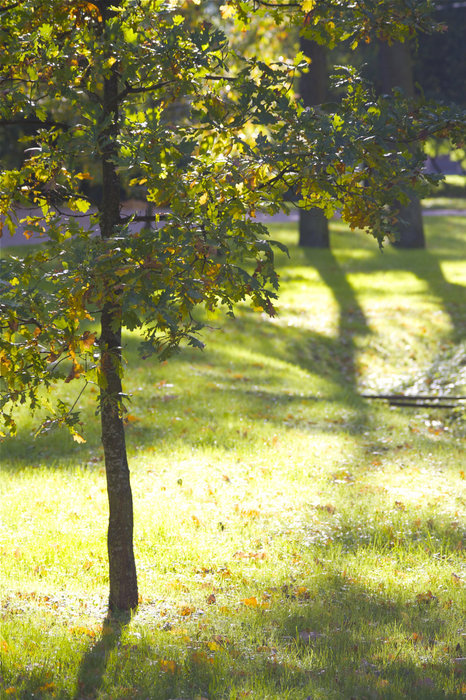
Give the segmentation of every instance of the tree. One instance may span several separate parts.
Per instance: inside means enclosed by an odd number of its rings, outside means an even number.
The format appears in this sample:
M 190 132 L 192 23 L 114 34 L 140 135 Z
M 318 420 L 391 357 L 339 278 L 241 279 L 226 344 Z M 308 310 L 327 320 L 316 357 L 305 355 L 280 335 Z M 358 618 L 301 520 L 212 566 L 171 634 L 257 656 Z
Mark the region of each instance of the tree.
M 388 94 L 393 94 L 394 90 L 401 89 L 404 95 L 410 99 L 414 98 L 414 90 L 413 71 L 410 48 L 408 41 L 390 43 L 386 41 L 379 41 L 379 65 L 381 86 L 383 91 Z M 412 190 L 407 193 L 407 201 L 400 211 L 400 219 L 396 228 L 397 238 L 396 245 L 405 248 L 425 248 L 425 240 L 420 197 Z
M 249 298 L 253 306 L 273 315 L 278 279 L 273 266 L 274 242 L 267 239 L 267 229 L 255 220 L 256 209 L 273 213 L 281 209 L 283 194 L 292 186 L 305 206 L 320 206 L 328 213 L 339 207 L 348 224 L 365 228 L 382 244 L 396 217 L 397 202 L 408 182 L 424 179 L 421 162 L 409 146 L 412 140 L 442 130 L 460 140 L 462 117 L 419 107 L 407 115 L 406 104 L 374 98 L 353 70 L 341 70 L 339 80 L 345 96 L 336 110 L 306 110 L 295 101 L 292 85 L 300 65 L 283 60 L 270 65 L 259 59 L 237 56 L 222 31 L 204 20 L 192 21 L 193 4 L 150 0 L 77 0 L 73 5 L 59 0 L 14 0 L 1 9 L 0 124 L 7 135 L 20 124 L 31 130 L 21 163 L 0 174 L 0 201 L 3 229 L 13 231 L 20 218 L 29 235 L 42 236 L 45 243 L 22 258 L 10 256 L 1 261 L 1 414 L 6 430 L 16 433 L 15 410 L 18 403 L 46 411 L 38 430 L 66 425 L 77 442 L 84 441 L 77 411 L 51 389 L 61 382 L 77 386 L 77 397 L 90 383 L 97 385 L 109 504 L 108 544 L 111 611 L 133 609 L 139 600 L 132 541 L 133 509 L 125 442 L 122 337 L 123 328 L 141 332 L 141 358 L 166 357 L 184 342 L 201 348 L 202 309 L 222 307 L 232 315 L 235 304 Z M 143 186 L 156 211 L 165 209 L 164 220 L 154 214 L 154 226 L 134 232 L 132 224 L 151 217 L 124 217 L 121 213 L 121 189 L 124 184 Z M 88 220 L 89 203 L 80 185 L 91 176 L 83 165 L 90 162 L 101 170 L 102 198 Z M 357 14 L 353 24 L 346 18 L 327 29 L 338 40 L 343 26 L 360 33 L 362 21 Z M 227 5 L 240 23 L 247 22 L 247 2 Z M 302 24 L 309 2 L 295 5 L 295 21 Z M 174 106 L 182 104 L 175 124 L 171 117 Z M 20 205 L 37 208 L 25 214 Z
M 314 106 L 323 104 L 327 100 L 328 86 L 327 53 L 325 46 L 321 45 L 314 41 L 301 37 L 300 44 L 301 50 L 306 57 L 310 59 L 310 64 L 306 72 L 302 73 L 299 86 L 301 98 L 305 106 Z M 323 211 L 318 208 L 299 209 L 299 245 L 305 247 L 329 248 L 329 232 L 328 221 Z

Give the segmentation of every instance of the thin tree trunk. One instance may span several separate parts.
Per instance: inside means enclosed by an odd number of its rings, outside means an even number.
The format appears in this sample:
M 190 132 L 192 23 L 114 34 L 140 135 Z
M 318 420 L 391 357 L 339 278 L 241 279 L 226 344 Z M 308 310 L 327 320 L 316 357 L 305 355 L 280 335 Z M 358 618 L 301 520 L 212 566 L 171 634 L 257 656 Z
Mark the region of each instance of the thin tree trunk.
M 385 42 L 379 42 L 379 72 L 382 92 L 391 93 L 395 87 L 401 88 L 406 97 L 414 97 L 414 86 L 412 64 L 409 46 L 407 42 L 396 42 L 390 45 Z M 400 208 L 400 221 L 395 232 L 399 238 L 395 245 L 402 248 L 425 248 L 425 239 L 423 225 L 421 203 L 416 193 L 412 192 L 410 196 L 410 203 Z
M 109 506 L 108 545 L 110 593 L 109 611 L 126 611 L 136 608 L 138 601 L 137 579 L 133 547 L 133 507 L 123 421 L 120 402 L 122 393 L 121 372 L 121 305 L 112 288 L 112 280 L 108 280 L 108 297 L 101 314 L 101 330 L 100 345 L 101 355 L 100 368 L 103 379 L 100 394 L 102 440 L 104 451 Z M 104 78 L 103 115 L 104 124 L 110 118 L 110 124 L 102 134 L 102 160 L 103 192 L 100 216 L 100 229 L 102 238 L 107 239 L 113 236 L 120 217 L 120 182 L 114 163 L 118 154 L 116 138 L 118 134 L 118 74 L 116 63 L 109 77 Z
M 121 325 L 119 321 L 119 311 L 110 304 L 106 304 L 101 315 L 101 370 L 106 387 L 101 389 L 101 415 L 102 441 L 104 450 L 109 508 L 109 518 L 107 542 L 108 547 L 110 592 L 109 597 L 109 611 L 127 611 L 135 608 L 138 603 L 138 593 L 136 571 L 133 547 L 133 505 L 126 449 L 124 427 L 119 405 L 122 386 L 119 371 L 121 367 Z
M 301 49 L 305 55 L 311 59 L 309 71 L 300 77 L 300 92 L 303 102 L 307 107 L 322 104 L 327 99 L 328 81 L 326 55 L 326 48 L 309 39 L 301 38 Z M 306 247 L 329 248 L 329 232 L 328 221 L 323 211 L 317 207 L 306 210 L 301 209 L 299 213 L 299 246 Z

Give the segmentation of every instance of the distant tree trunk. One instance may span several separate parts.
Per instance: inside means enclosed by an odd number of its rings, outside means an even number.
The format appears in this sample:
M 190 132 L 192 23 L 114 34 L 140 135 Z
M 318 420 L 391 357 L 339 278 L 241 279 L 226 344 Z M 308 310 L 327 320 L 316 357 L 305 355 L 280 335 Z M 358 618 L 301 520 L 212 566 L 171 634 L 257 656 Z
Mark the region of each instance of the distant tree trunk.
M 301 51 L 312 60 L 308 72 L 302 74 L 300 78 L 300 92 L 303 102 L 307 106 L 322 104 L 327 99 L 328 81 L 326 54 L 326 48 L 305 38 L 301 38 Z M 307 210 L 300 210 L 299 217 L 299 245 L 304 247 L 329 248 L 329 231 L 327 218 L 322 210 L 318 208 L 314 208 Z
M 126 611 L 136 608 L 138 601 L 138 590 L 133 545 L 133 507 L 123 421 L 120 408 L 122 390 L 121 375 L 121 305 L 112 288 L 115 280 L 109 279 L 107 297 L 101 315 L 101 326 L 100 349 L 101 353 L 100 370 L 103 379 L 100 394 L 102 440 L 104 451 L 109 506 L 108 545 L 110 593 L 109 611 Z M 108 125 L 102 135 L 102 179 L 103 191 L 100 215 L 100 229 L 102 238 L 107 239 L 113 236 L 120 217 L 120 182 L 115 166 L 117 152 L 118 120 L 118 64 L 114 64 L 110 77 L 104 77 L 104 88 L 102 121 Z
M 408 42 L 396 42 L 391 45 L 385 42 L 379 42 L 379 71 L 382 93 L 391 93 L 395 87 L 401 88 L 407 97 L 414 97 L 413 71 L 410 50 Z M 403 248 L 425 248 L 425 239 L 423 225 L 421 203 L 417 195 L 412 192 L 409 204 L 400 209 L 400 221 L 395 232 L 399 240 L 394 244 Z

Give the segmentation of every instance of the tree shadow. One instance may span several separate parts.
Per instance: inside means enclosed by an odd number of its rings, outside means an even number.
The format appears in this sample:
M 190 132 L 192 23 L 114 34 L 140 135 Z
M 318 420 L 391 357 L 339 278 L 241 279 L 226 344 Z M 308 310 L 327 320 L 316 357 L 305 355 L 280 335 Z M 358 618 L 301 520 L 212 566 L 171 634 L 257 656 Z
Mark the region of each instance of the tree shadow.
M 305 260 L 317 270 L 323 282 L 329 289 L 338 305 L 338 335 L 335 341 L 342 349 L 342 360 L 340 370 L 342 380 L 356 390 L 357 386 L 357 371 L 356 358 L 357 352 L 356 341 L 357 337 L 366 335 L 371 332 L 365 315 L 354 290 L 332 250 L 318 250 L 306 248 L 304 252 Z
M 109 655 L 118 645 L 123 632 L 128 625 L 131 619 L 131 613 L 119 613 L 106 616 L 104 621 L 101 638 L 85 653 L 81 661 L 77 677 L 76 692 L 72 700 L 91 700 L 97 697 L 102 687 L 103 681 L 107 666 Z
M 430 291 L 439 301 L 450 319 L 452 327 L 452 341 L 457 344 L 466 338 L 466 312 L 464 302 L 466 295 L 466 286 L 448 281 L 445 276 L 438 257 L 425 250 L 422 259 L 422 264 L 419 264 L 418 260 L 412 259 L 410 255 L 403 255 L 401 262 L 402 268 L 411 272 L 420 280 L 424 282 Z

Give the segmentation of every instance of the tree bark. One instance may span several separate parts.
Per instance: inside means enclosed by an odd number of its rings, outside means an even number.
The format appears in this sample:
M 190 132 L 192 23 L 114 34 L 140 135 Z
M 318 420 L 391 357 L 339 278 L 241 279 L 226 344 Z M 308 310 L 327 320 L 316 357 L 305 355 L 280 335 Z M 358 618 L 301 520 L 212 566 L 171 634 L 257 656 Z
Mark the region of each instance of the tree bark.
M 113 290 L 113 279 L 108 279 L 107 284 L 107 297 L 101 314 L 100 365 L 102 380 L 100 396 L 102 440 L 104 452 L 109 506 L 108 545 L 110 591 L 109 596 L 109 610 L 113 612 L 131 610 L 137 607 L 138 601 L 137 579 L 133 547 L 133 506 L 121 405 L 122 386 L 121 377 L 121 337 L 122 333 L 121 306 L 118 297 Z M 120 181 L 115 165 L 118 154 L 117 138 L 119 126 L 118 103 L 119 78 L 116 63 L 109 77 L 104 77 L 102 122 L 111 124 L 102 131 L 102 200 L 100 212 L 100 230 L 103 240 L 114 236 L 120 216 Z
M 379 73 L 382 92 L 389 94 L 396 88 L 400 88 L 407 97 L 414 97 L 414 85 L 412 64 L 409 46 L 407 42 L 396 42 L 391 45 L 385 42 L 379 42 Z M 394 245 L 403 248 L 425 248 L 425 239 L 423 225 L 421 203 L 417 194 L 413 192 L 410 196 L 410 203 L 400 208 L 400 221 L 395 231 L 398 239 Z
M 133 547 L 133 505 L 126 449 L 124 427 L 119 402 L 122 390 L 120 375 L 121 363 L 121 324 L 118 310 L 112 304 L 106 303 L 101 316 L 101 371 L 105 386 L 100 392 L 102 440 L 104 450 L 109 508 L 109 519 L 107 539 L 109 566 L 109 610 L 113 612 L 132 610 L 138 606 L 138 592 L 136 571 Z
M 322 104 L 327 99 L 328 83 L 326 52 L 325 47 L 302 37 L 300 42 L 303 53 L 312 60 L 308 72 L 301 75 L 300 80 L 300 94 L 305 106 L 312 106 Z M 323 211 L 317 207 L 306 210 L 301 209 L 299 213 L 299 247 L 329 248 L 329 234 L 328 221 Z

